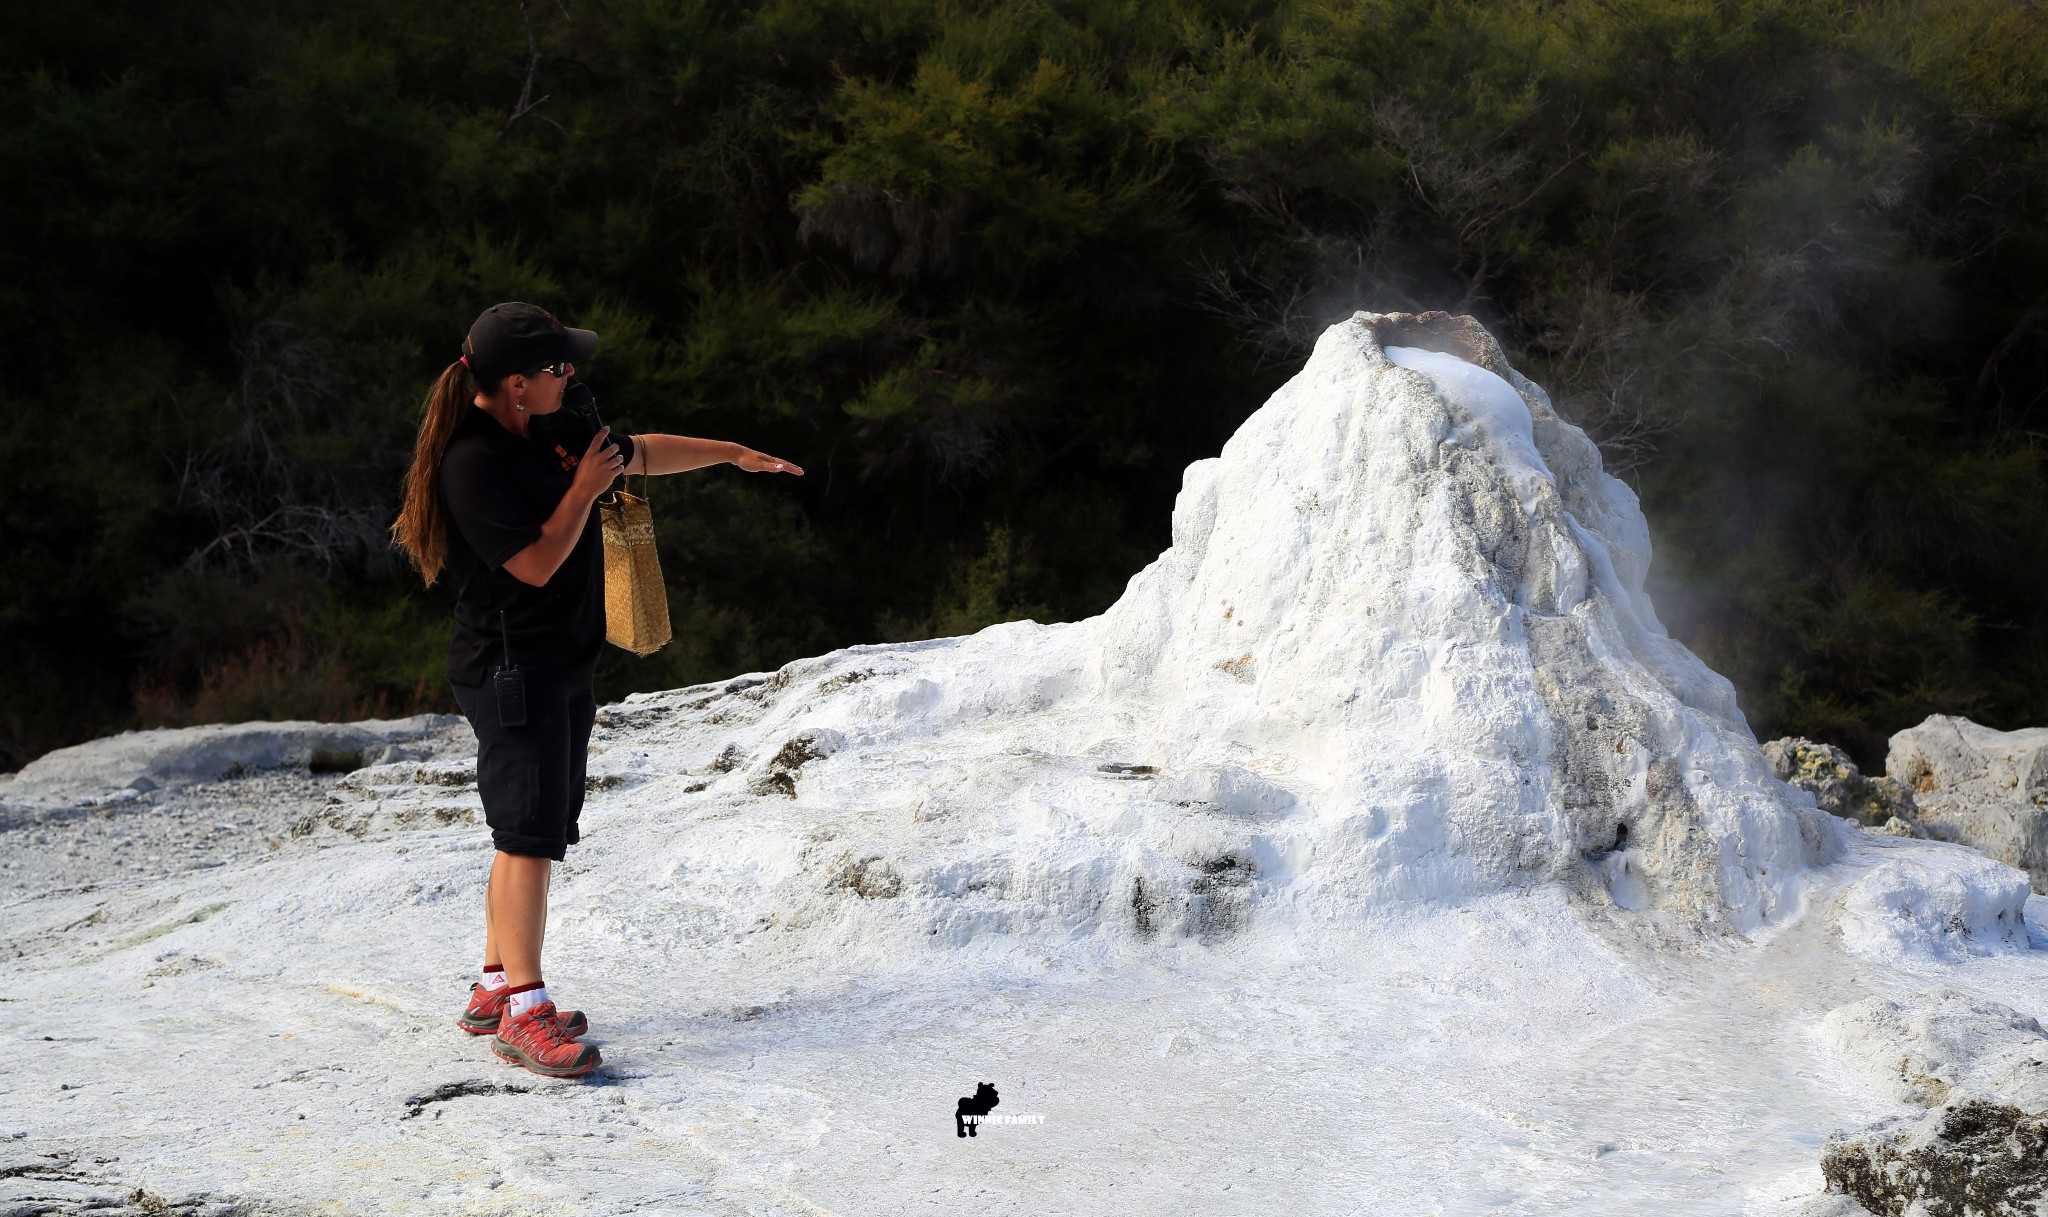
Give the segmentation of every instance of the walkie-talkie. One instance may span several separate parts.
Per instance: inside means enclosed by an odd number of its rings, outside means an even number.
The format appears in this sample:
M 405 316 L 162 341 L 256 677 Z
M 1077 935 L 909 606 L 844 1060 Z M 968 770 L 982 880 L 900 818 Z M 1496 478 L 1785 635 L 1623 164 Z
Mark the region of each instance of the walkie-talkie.
M 511 661 L 509 651 L 509 635 L 505 611 L 500 609 L 501 639 L 504 644 L 504 665 L 493 673 L 492 681 L 502 726 L 509 728 L 521 727 L 527 723 L 526 686 L 523 673 Z
M 598 412 L 595 393 L 587 384 L 579 383 L 569 387 L 564 393 L 563 402 L 565 408 L 572 410 L 585 421 L 589 428 L 589 434 L 594 437 L 604 426 Z M 614 479 L 613 488 L 617 489 L 625 483 L 622 475 Z M 613 442 L 618 442 L 615 436 Z

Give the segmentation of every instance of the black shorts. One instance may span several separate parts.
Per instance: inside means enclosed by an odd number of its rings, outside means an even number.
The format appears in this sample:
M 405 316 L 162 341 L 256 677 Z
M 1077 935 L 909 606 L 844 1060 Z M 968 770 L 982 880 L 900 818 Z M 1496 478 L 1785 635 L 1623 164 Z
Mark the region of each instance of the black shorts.
M 479 740 L 478 783 L 485 815 L 498 851 L 563 860 L 567 845 L 578 842 L 578 817 L 584 801 L 588 742 L 594 724 L 595 702 L 589 682 L 563 685 L 527 678 L 527 723 L 512 729 L 501 725 L 493 687 L 451 683 L 457 701 Z

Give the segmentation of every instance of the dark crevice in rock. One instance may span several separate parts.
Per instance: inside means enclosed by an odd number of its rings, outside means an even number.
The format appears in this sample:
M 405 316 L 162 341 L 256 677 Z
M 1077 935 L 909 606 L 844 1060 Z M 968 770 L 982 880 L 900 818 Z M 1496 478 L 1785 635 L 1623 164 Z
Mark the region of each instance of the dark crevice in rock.
M 501 1094 L 522 1094 L 530 1092 L 530 1088 L 471 1079 L 442 1085 L 424 1094 L 412 1096 L 405 1100 L 407 1110 L 400 1120 L 416 1118 L 426 1106 L 462 1097 Z
M 1256 868 L 1250 857 L 1239 854 L 1230 854 L 1203 860 L 1195 865 L 1198 874 L 1190 886 L 1196 936 L 1203 941 L 1212 941 L 1241 927 L 1250 915 Z
M 1125 779 L 1142 779 L 1154 777 L 1159 773 L 1157 766 L 1147 764 L 1118 762 L 1108 762 L 1097 765 L 1098 772 L 1109 777 Z
M 1142 877 L 1135 877 L 1133 883 L 1130 904 L 1134 917 L 1136 934 L 1142 938 L 1149 937 L 1156 931 L 1152 918 L 1157 908 L 1157 897 L 1149 891 Z

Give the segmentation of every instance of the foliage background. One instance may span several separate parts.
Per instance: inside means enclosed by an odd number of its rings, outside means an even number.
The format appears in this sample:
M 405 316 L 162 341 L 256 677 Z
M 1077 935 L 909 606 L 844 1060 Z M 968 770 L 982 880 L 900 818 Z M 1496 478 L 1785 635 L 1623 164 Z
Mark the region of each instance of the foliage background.
M 677 641 L 649 661 L 608 656 L 600 696 L 765 668 L 851 642 L 952 634 L 1020 615 L 1055 621 L 1098 613 L 1164 544 L 1181 467 L 1210 453 L 1297 366 L 1320 327 L 1359 306 L 1475 313 L 1639 490 L 1658 546 L 1652 588 L 1668 627 L 1735 682 L 1758 735 L 1807 732 L 1879 762 L 1886 734 L 1938 710 L 2008 728 L 2048 722 L 2048 519 L 2042 460 L 2048 369 L 2048 17 L 2038 2 L 1747 0 L 759 0 L 95 1 L 14 11 L 0 49 L 0 523 L 0 765 L 122 727 L 257 717 L 346 717 L 453 708 L 441 676 L 451 589 L 423 590 L 383 543 L 424 392 L 483 305 L 532 299 L 605 336 L 589 379 L 621 425 L 732 438 L 805 465 L 802 481 L 717 469 L 656 484 Z

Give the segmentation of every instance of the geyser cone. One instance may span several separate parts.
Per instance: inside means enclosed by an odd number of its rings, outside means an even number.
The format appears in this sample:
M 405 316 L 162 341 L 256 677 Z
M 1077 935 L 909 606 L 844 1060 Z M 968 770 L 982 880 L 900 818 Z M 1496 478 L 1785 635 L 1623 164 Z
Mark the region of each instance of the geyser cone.
M 1776 784 L 1726 682 L 1665 633 L 1642 587 L 1651 546 L 1634 493 L 1602 470 L 1596 446 L 1554 412 L 1543 390 L 1511 369 L 1488 332 L 1466 316 L 1361 313 L 1325 331 L 1307 365 L 1240 428 L 1217 458 L 1190 465 L 1174 512 L 1173 543 L 1099 621 L 1097 687 L 1105 702 L 1143 705 L 1147 748 L 1166 770 L 1237 765 L 1253 772 L 1292 760 L 1286 777 L 1307 810 L 1273 845 L 1298 882 L 1363 898 L 1453 898 L 1542 878 L 1561 878 L 1583 894 L 1692 925 L 1757 926 L 1793 896 L 1797 873 L 1827 852 L 1835 830 Z

